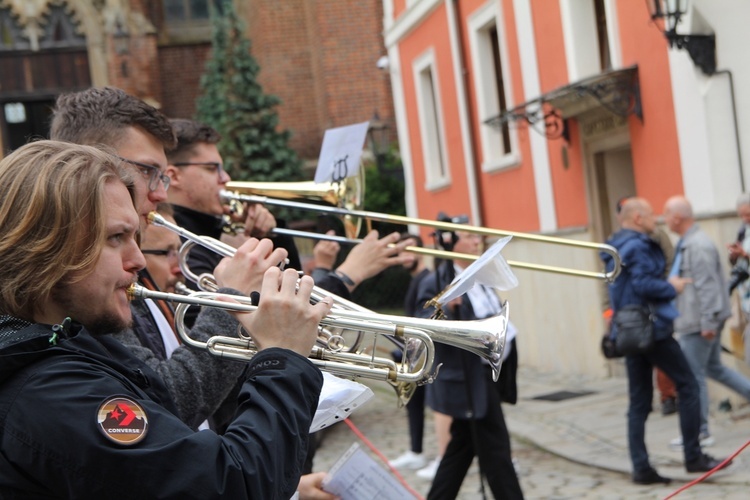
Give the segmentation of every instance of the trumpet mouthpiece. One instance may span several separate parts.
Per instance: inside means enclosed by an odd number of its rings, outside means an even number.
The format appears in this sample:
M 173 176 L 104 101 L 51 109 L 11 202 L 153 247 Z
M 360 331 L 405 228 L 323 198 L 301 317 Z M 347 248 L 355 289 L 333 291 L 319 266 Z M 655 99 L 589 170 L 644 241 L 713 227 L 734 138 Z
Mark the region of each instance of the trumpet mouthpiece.
M 139 298 L 143 298 L 143 287 L 135 283 L 131 283 L 126 290 L 127 297 L 131 301 Z
M 150 224 L 159 224 L 163 222 L 164 220 L 162 216 L 157 212 L 155 211 L 150 211 L 147 217 L 147 222 Z

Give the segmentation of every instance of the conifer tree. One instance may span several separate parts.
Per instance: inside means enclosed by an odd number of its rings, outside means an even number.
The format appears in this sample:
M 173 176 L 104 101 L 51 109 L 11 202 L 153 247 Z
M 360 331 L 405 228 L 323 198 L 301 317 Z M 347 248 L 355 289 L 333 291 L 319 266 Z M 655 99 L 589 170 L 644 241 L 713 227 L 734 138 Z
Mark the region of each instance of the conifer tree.
M 212 39 L 212 54 L 206 65 L 206 71 L 201 79 L 202 94 L 197 103 L 197 120 L 214 127 L 222 136 L 218 146 L 228 172 L 235 180 L 274 181 L 298 180 L 301 172 L 301 161 L 297 155 L 288 145 L 290 131 L 278 129 L 279 120 L 275 107 L 280 104 L 280 98 L 265 93 L 256 78 L 261 68 L 250 53 L 251 45 L 244 33 L 244 27 L 237 15 L 231 0 L 223 0 L 220 14 L 215 16 Z

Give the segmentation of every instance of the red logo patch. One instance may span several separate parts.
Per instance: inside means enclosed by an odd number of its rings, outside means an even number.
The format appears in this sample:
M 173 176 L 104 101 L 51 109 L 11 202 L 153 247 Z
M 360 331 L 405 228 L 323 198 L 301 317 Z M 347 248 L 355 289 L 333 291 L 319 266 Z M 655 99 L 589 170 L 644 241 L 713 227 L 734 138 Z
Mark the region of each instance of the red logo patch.
M 109 440 L 122 445 L 132 445 L 137 443 L 145 437 L 148 427 L 148 420 L 144 408 L 132 399 L 125 397 L 115 396 L 102 403 L 97 412 L 97 421 L 99 429 Z

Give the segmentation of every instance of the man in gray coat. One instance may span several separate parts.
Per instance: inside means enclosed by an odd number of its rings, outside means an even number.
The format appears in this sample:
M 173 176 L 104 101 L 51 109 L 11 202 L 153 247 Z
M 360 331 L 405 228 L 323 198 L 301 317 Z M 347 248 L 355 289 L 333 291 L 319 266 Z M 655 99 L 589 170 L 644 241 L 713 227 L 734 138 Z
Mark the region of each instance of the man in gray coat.
M 717 247 L 695 222 L 692 207 L 688 200 L 681 196 L 673 196 L 667 200 L 664 209 L 665 221 L 670 230 L 680 236 L 670 274 L 688 278 L 693 280 L 676 299 L 676 306 L 680 314 L 674 323 L 675 332 L 679 335 L 679 342 L 700 387 L 701 421 L 700 441 L 702 445 L 707 446 L 713 443 L 708 428 L 709 399 L 707 394 L 706 375 L 750 400 L 750 381 L 739 373 L 723 365 L 720 358 L 721 348 L 720 336 L 725 322 L 731 315 L 728 291 Z M 673 440 L 672 445 L 681 445 L 681 440 Z

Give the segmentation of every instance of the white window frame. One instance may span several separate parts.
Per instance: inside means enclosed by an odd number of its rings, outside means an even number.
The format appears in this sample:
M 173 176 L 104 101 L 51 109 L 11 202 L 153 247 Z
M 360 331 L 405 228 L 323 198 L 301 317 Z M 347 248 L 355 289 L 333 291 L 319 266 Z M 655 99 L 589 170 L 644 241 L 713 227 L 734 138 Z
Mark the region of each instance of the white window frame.
M 437 67 L 434 50 L 431 48 L 415 59 L 412 65 L 418 111 L 419 125 L 425 172 L 425 189 L 432 191 L 448 186 L 451 182 L 450 171 L 444 129 L 444 123 Z M 432 87 L 428 89 L 425 77 L 429 71 Z M 440 158 L 442 158 L 442 172 L 440 168 Z
M 468 21 L 470 36 L 470 54 L 474 77 L 474 90 L 477 97 L 477 108 L 478 127 L 483 160 L 481 168 L 484 173 L 495 172 L 512 168 L 520 165 L 517 131 L 515 127 L 509 127 L 509 137 L 508 152 L 503 151 L 503 137 L 502 130 L 485 124 L 485 120 L 498 116 L 501 112 L 494 66 L 487 63 L 493 61 L 492 47 L 489 32 L 490 28 L 495 27 L 498 33 L 498 37 L 501 69 L 504 79 L 504 90 L 506 106 L 509 109 L 513 107 L 513 101 L 504 26 L 498 2 L 490 2 L 472 14 Z

